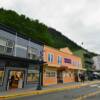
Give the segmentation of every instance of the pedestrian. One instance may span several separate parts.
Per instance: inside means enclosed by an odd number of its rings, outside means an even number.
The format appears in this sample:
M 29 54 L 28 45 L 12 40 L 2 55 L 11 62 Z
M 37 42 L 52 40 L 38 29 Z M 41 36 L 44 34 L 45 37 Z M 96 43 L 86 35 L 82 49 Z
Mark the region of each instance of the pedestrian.
M 84 82 L 85 81 L 85 77 L 84 73 L 80 73 L 79 75 L 81 82 Z

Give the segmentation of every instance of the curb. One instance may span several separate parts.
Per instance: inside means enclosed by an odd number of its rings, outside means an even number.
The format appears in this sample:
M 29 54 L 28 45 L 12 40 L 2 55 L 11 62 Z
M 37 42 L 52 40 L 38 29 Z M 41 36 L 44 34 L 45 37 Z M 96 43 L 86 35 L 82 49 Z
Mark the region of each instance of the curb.
M 69 90 L 78 88 L 86 86 L 97 83 L 100 83 L 100 81 L 96 81 L 89 83 L 84 83 L 79 85 L 75 85 L 71 86 L 73 85 L 69 86 L 66 86 L 62 88 L 57 88 L 45 90 L 41 90 L 31 91 L 19 93 L 12 94 L 3 96 L 0 96 L 0 99 L 7 99 L 19 97 L 24 96 L 38 95 L 45 94 L 55 92 L 66 90 Z

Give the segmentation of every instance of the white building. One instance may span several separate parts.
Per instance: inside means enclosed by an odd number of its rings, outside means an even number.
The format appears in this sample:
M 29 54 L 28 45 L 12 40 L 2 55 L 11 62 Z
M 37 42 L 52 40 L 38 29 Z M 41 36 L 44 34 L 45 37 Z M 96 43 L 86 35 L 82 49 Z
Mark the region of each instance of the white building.
M 95 68 L 95 70 L 100 71 L 100 55 L 98 56 L 93 57 L 94 64 Z

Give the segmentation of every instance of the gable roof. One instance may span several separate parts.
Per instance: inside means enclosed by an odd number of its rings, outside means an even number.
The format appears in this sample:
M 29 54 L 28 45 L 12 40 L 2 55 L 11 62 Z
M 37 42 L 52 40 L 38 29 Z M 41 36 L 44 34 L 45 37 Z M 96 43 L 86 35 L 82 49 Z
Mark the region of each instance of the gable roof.
M 69 48 L 67 47 L 63 48 L 60 48 L 60 51 L 65 52 L 63 53 L 73 54 Z

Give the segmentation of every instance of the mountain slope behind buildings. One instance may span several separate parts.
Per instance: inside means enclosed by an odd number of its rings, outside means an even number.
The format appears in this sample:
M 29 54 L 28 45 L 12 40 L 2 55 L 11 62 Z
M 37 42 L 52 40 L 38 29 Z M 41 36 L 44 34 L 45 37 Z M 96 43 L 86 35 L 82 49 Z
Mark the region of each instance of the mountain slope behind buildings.
M 12 29 L 16 30 L 16 31 L 21 33 L 33 39 L 34 40 L 42 41 L 43 42 L 47 45 L 51 46 L 55 48 L 56 48 L 60 49 L 58 48 L 68 47 L 73 51 L 79 50 L 81 49 L 86 51 L 85 49 L 78 45 L 74 42 L 68 38 L 66 37 L 60 32 L 54 29 L 47 26 L 42 23 L 41 24 L 38 20 L 34 20 L 29 18 L 24 15 L 20 15 L 18 14 L 14 11 L 10 10 L 6 10 L 2 8 L 0 10 L 0 23 L 4 25 L 8 26 Z M 92 54 L 90 55 L 95 55 L 95 53 L 88 52 Z

